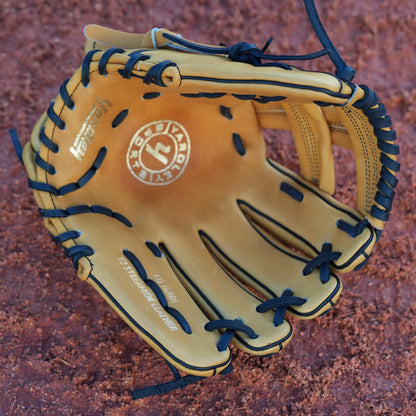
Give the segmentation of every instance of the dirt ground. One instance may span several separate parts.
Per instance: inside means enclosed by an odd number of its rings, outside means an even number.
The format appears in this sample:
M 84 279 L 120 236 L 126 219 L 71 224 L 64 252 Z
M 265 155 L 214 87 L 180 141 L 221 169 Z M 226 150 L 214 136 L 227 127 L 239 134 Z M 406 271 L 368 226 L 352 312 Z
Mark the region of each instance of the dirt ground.
M 35 123 L 59 90 L 59 86 L 82 62 L 85 24 L 96 23 L 123 30 L 143 33 L 154 27 L 164 27 L 200 42 L 229 45 L 244 40 L 262 47 L 270 36 L 274 37 L 269 53 L 304 53 L 316 51 L 320 47 L 310 29 L 300 0 L 181 0 L 158 2 L 147 0 L 102 0 L 88 1 L 0 0 L 0 142 L 3 149 L 0 156 L 0 415 L 80 415 L 85 416 L 230 415 L 323 415 L 416 415 L 416 288 L 414 279 L 416 232 L 416 150 L 412 141 L 416 136 L 416 0 L 319 0 L 317 6 L 326 28 L 345 59 L 358 72 L 354 82 L 367 84 L 376 91 L 393 119 L 401 147 L 399 183 L 391 219 L 368 265 L 358 272 L 343 275 L 344 291 L 335 308 L 328 314 L 314 321 L 292 321 L 295 335 L 289 345 L 280 353 L 268 358 L 258 358 L 233 350 L 235 372 L 225 377 L 213 377 L 179 391 L 137 401 L 130 400 L 130 389 L 168 380 L 170 374 L 162 359 L 130 330 L 90 286 L 80 281 L 62 249 L 52 244 L 39 216 L 24 170 L 16 157 L 8 135 L 8 128 L 16 128 L 22 141 L 26 142 Z M 291 164 L 296 158 L 293 146 L 275 136 L 269 139 L 269 155 Z M 339 197 L 346 200 L 352 192 L 348 161 L 338 177 Z M 328 71 L 333 69 L 327 59 L 321 58 L 305 67 Z

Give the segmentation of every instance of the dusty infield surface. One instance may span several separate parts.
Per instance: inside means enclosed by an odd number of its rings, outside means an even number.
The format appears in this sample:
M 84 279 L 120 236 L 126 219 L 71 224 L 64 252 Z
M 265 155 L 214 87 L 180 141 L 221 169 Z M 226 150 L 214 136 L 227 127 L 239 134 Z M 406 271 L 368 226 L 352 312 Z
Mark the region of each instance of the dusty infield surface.
M 335 308 L 328 314 L 313 321 L 292 321 L 295 336 L 283 351 L 269 358 L 256 358 L 233 349 L 235 372 L 225 377 L 213 377 L 179 391 L 134 402 L 129 395 L 130 388 L 166 381 L 171 376 L 162 359 L 130 330 L 90 286 L 78 280 L 71 263 L 60 248 L 52 244 L 39 216 L 34 199 L 27 186 L 27 177 L 14 153 L 7 130 L 16 127 L 22 141 L 27 141 L 34 124 L 58 92 L 60 84 L 82 63 L 83 29 L 87 23 L 96 23 L 127 31 L 145 32 L 154 27 L 164 27 L 204 43 L 229 45 L 244 40 L 261 46 L 273 35 L 269 53 L 304 53 L 318 50 L 319 46 L 310 30 L 300 1 L 253 0 L 249 1 L 168 1 L 161 5 L 148 0 L 122 2 L 98 0 L 93 3 L 74 0 L 56 2 L 3 0 L 0 11 L 1 30 L 0 129 L 2 149 L 0 156 L 0 366 L 0 415 L 399 415 L 416 415 L 416 323 L 415 314 L 414 251 L 416 231 L 415 194 L 416 77 L 416 14 L 414 1 L 368 0 L 319 1 L 318 7 L 327 29 L 347 62 L 358 70 L 355 82 L 369 85 L 387 106 L 399 138 L 402 168 L 392 215 L 368 265 L 358 272 L 343 275 L 344 291 Z M 337 197 L 346 202 L 354 198 L 353 162 L 340 151 L 336 155 L 338 186 Z M 291 140 L 266 132 L 269 155 L 290 167 L 296 167 L 296 155 Z M 324 58 L 305 67 L 332 72 L 331 64 Z

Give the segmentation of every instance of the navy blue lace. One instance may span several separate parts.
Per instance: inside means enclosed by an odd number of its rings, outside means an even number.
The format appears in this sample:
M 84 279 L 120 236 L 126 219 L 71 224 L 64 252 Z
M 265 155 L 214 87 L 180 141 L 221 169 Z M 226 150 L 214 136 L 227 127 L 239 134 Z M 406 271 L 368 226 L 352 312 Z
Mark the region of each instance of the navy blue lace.
M 364 85 L 359 85 L 365 92 L 364 97 L 352 106 L 362 110 L 373 127 L 376 136 L 378 140 L 377 144 L 380 151 L 381 151 L 380 160 L 382 167 L 380 174 L 380 178 L 377 185 L 377 191 L 374 200 L 379 206 L 375 204 L 372 207 L 370 213 L 373 217 L 383 221 L 388 221 L 395 193 L 395 189 L 398 183 L 395 173 L 400 172 L 400 163 L 393 158 L 399 155 L 399 146 L 395 144 L 396 138 L 396 131 L 391 129 L 392 125 L 391 118 L 387 115 L 385 107 L 378 99 L 376 93 Z
M 303 298 L 293 296 L 293 290 L 287 289 L 282 293 L 281 297 L 276 297 L 265 301 L 256 308 L 257 312 L 264 313 L 270 310 L 274 310 L 274 315 L 273 324 L 277 327 L 283 323 L 286 310 L 292 306 L 301 306 L 308 300 Z
M 72 240 L 75 244 L 69 248 L 65 248 L 65 253 L 71 260 L 75 268 L 78 269 L 78 264 L 80 259 L 84 257 L 87 258 L 95 253 L 91 247 L 87 245 L 77 244 L 75 240 L 81 236 L 81 231 L 70 230 L 62 233 L 53 237 L 52 240 L 53 241 L 60 245 L 67 241 Z
M 328 37 L 319 19 L 313 0 L 304 0 L 305 7 L 313 28 L 323 47 L 320 51 L 305 55 L 274 55 L 266 53 L 271 43 L 271 37 L 260 51 L 253 43 L 240 42 L 229 47 L 221 45 L 217 47 L 203 46 L 184 40 L 177 36 L 166 34 L 162 35 L 171 42 L 170 46 L 208 54 L 224 54 L 234 61 L 246 63 L 257 66 L 275 66 L 290 70 L 290 66 L 280 62 L 287 60 L 309 60 L 328 55 L 336 67 L 336 76 L 348 82 L 353 79 L 355 72 L 351 67 L 347 66 Z M 394 173 L 399 171 L 401 165 L 392 157 L 399 153 L 399 147 L 392 143 L 396 138 L 394 130 L 384 130 L 391 127 L 391 120 L 386 114 L 383 104 L 379 103 L 376 94 L 365 86 L 361 86 L 365 92 L 364 98 L 353 105 L 357 108 L 362 109 L 372 125 L 381 151 L 381 160 L 382 167 L 378 189 L 371 212 L 374 217 L 384 221 L 388 220 L 397 181 Z M 89 182 L 104 162 L 107 152 L 107 148 L 101 147 L 91 167 L 75 182 L 64 185 L 58 188 L 47 183 L 29 180 L 29 187 L 35 190 L 47 192 L 57 196 L 77 191 Z M 258 337 L 254 330 L 239 319 L 225 319 L 221 318 L 208 323 L 204 328 L 208 331 L 218 330 L 222 332 L 217 348 L 224 352 L 232 340 L 240 333 L 254 339 Z M 144 282 L 154 294 L 166 312 L 172 316 L 186 333 L 191 333 L 191 329 L 185 317 L 177 310 L 170 307 L 162 290 L 155 282 L 148 278 L 144 267 L 132 252 L 125 250 L 124 254 L 129 259 Z M 302 305 L 308 300 L 296 297 L 290 289 L 286 289 L 281 295 L 263 302 L 255 308 L 259 314 L 274 310 L 273 324 L 277 326 L 282 324 L 288 308 Z M 130 227 L 130 221 L 121 214 L 99 205 L 79 205 L 64 209 L 40 209 L 42 217 L 54 218 L 89 213 L 106 215 L 115 219 Z M 318 268 L 322 284 L 330 281 L 330 264 L 340 257 L 341 253 L 333 251 L 330 243 L 324 243 L 320 253 L 306 264 L 303 273 L 308 275 Z M 77 240 L 81 235 L 80 231 L 69 230 L 52 238 L 58 245 L 73 240 L 74 246 L 66 249 L 66 253 L 77 269 L 80 258 L 94 255 L 94 251 L 89 245 L 77 244 Z M 131 395 L 135 398 L 162 393 L 192 383 L 203 378 L 194 376 L 180 377 L 176 369 L 170 365 L 175 377 L 175 381 L 144 389 L 133 391 Z M 176 64 L 170 61 L 163 61 L 152 66 L 142 78 L 144 83 L 164 86 L 162 75 L 165 69 Z M 124 78 L 130 78 L 138 62 L 150 59 L 143 51 L 135 51 L 129 55 L 129 60 L 119 72 Z M 91 64 L 94 56 L 100 50 L 94 50 L 87 53 L 81 66 L 81 84 L 86 88 L 90 84 Z M 98 63 L 98 72 L 102 77 L 107 75 L 107 65 L 113 55 L 119 53 L 125 53 L 124 49 L 112 48 L 102 53 Z M 341 219 L 336 225 L 353 237 L 358 236 L 369 223 L 366 219 L 352 226 Z M 60 131 L 66 129 L 66 123 L 56 111 L 52 101 L 47 110 L 47 116 Z M 60 88 L 60 95 L 66 107 L 71 110 L 75 109 L 76 104 L 67 89 L 69 80 L 65 80 Z M 241 100 L 254 100 L 261 103 L 282 100 L 286 97 L 272 97 L 235 94 L 234 97 Z M 50 139 L 42 128 L 39 135 L 40 142 L 53 153 L 59 153 L 59 146 Z M 51 175 L 56 174 L 56 168 L 46 160 L 42 160 L 38 151 L 35 155 L 35 163 Z M 22 150 L 15 130 L 11 130 L 10 134 L 18 157 L 22 162 Z M 192 98 L 206 97 L 217 98 L 224 96 L 223 92 L 182 94 Z M 232 138 L 237 151 L 242 157 L 245 153 L 244 143 L 236 132 Z M 113 121 L 112 128 L 116 127 L 128 116 L 128 110 L 122 110 Z M 145 242 L 149 249 L 158 257 L 163 255 L 157 246 L 150 242 Z M 302 195 L 285 185 L 283 190 L 299 201 Z M 221 115 L 232 120 L 231 110 L 226 107 L 221 107 Z M 144 94 L 143 98 L 150 99 L 160 96 L 158 92 Z M 231 372 L 231 365 L 223 373 Z
M 355 71 L 351 66 L 347 66 L 328 36 L 320 20 L 313 0 L 304 0 L 305 9 L 314 31 L 322 45 L 323 49 L 314 53 L 302 55 L 277 55 L 265 53 L 272 41 L 270 37 L 261 50 L 255 44 L 244 42 L 239 42 L 231 46 L 207 46 L 198 44 L 168 33 L 162 35 L 171 42 L 187 50 L 207 54 L 218 54 L 227 55 L 232 61 L 247 63 L 257 66 L 275 66 L 290 70 L 290 66 L 278 61 L 303 60 L 309 60 L 328 55 L 336 67 L 336 75 L 343 80 L 350 81 L 355 77 Z M 264 63 L 263 60 L 276 61 L 274 62 Z M 170 47 L 175 47 L 171 43 Z
M 332 246 L 331 243 L 324 243 L 322 246 L 321 252 L 315 257 L 309 261 L 302 271 L 305 276 L 309 275 L 317 268 L 319 269 L 320 277 L 321 282 L 324 284 L 328 282 L 330 278 L 330 266 L 332 262 L 336 260 L 340 257 L 342 253 L 335 251 L 331 251 Z
M 30 188 L 36 190 L 48 192 L 56 196 L 63 195 L 68 193 L 73 192 L 81 188 L 87 184 L 92 178 L 100 167 L 104 160 L 107 151 L 106 147 L 102 147 L 99 151 L 96 158 L 91 166 L 76 182 L 67 184 L 59 188 L 47 183 L 33 181 L 29 179 L 28 183 Z M 52 175 L 56 173 L 56 169 L 51 165 L 41 159 L 37 151 L 35 158 L 35 162 L 42 168 Z
M 46 182 L 41 182 L 30 180 L 28 182 L 31 189 L 50 193 L 55 196 L 61 196 L 78 190 L 86 185 L 95 175 L 104 162 L 107 152 L 107 147 L 101 147 L 98 152 L 96 157 L 90 168 L 75 182 L 66 184 L 58 188 Z M 119 221 L 128 227 L 132 227 L 131 223 L 125 216 L 106 207 L 98 205 L 77 205 L 63 209 L 39 209 L 40 215 L 46 218 L 64 218 L 74 215 L 90 213 L 106 215 Z M 78 231 L 67 231 L 54 237 L 52 240 L 61 245 L 66 241 L 73 240 L 74 245 L 65 249 L 65 253 L 72 261 L 76 269 L 80 260 L 83 256 L 87 258 L 95 253 L 90 246 L 82 244 L 77 244 L 76 240 L 82 234 Z M 81 82 L 84 87 L 88 87 L 90 80 L 90 67 L 93 56 L 99 51 L 96 50 L 88 52 L 84 59 L 81 70 Z M 122 49 L 113 48 L 104 52 L 101 57 L 98 64 L 98 73 L 103 76 L 107 76 L 107 64 L 112 56 L 117 53 L 124 53 Z M 54 109 L 54 102 L 51 102 L 47 110 L 47 116 L 58 129 L 63 130 L 66 128 L 66 123 Z M 69 80 L 67 79 L 62 84 L 60 88 L 60 94 L 65 106 L 71 110 L 75 110 L 75 103 L 68 91 L 67 87 Z M 41 127 L 39 135 L 39 139 L 42 144 L 53 153 L 59 153 L 59 146 L 55 143 L 46 135 L 44 127 Z M 49 174 L 56 175 L 56 168 L 47 161 L 42 159 L 38 151 L 35 155 L 35 163 Z M 123 110 L 117 115 L 112 124 L 113 128 L 117 127 L 124 119 L 128 115 L 128 110 Z M 15 132 L 12 138 L 16 149 L 17 138 Z M 20 154 L 19 158 L 21 159 L 21 149 Z
M 174 380 L 168 382 L 133 390 L 131 391 L 131 395 L 134 401 L 135 400 L 147 397 L 161 394 L 166 393 L 173 390 L 185 388 L 188 385 L 196 383 L 206 378 L 202 376 L 188 375 L 181 377 L 177 369 L 173 366 L 167 361 L 166 361 L 171 371 L 174 376 Z M 221 375 L 225 375 L 229 374 L 233 371 L 233 367 L 230 363 L 225 369 L 217 374 Z
M 258 336 L 253 329 L 246 325 L 244 323 L 241 319 L 229 320 L 231 319 L 220 319 L 218 320 L 210 321 L 205 325 L 205 329 L 210 332 L 215 330 L 226 329 L 221 336 L 217 346 L 218 351 L 223 352 L 226 350 L 233 337 L 239 332 L 246 334 L 250 339 L 254 339 L 258 338 Z
M 65 218 L 74 215 L 80 214 L 91 213 L 102 214 L 108 216 L 117 220 L 121 222 L 128 227 L 132 227 L 131 222 L 125 217 L 121 214 L 113 211 L 103 206 L 95 205 L 79 205 L 61 209 L 44 209 L 40 208 L 39 210 L 41 217 L 50 218 Z
M 146 84 L 154 83 L 156 85 L 164 87 L 165 85 L 163 82 L 162 76 L 165 69 L 171 66 L 177 67 L 176 63 L 166 60 L 164 61 L 160 62 L 149 69 L 143 79 L 143 82 Z
M 132 74 L 132 72 L 138 62 L 147 60 L 151 57 L 150 56 L 143 54 L 142 51 L 134 51 L 129 55 L 130 57 L 129 61 L 126 64 L 122 73 L 123 78 L 130 79 Z

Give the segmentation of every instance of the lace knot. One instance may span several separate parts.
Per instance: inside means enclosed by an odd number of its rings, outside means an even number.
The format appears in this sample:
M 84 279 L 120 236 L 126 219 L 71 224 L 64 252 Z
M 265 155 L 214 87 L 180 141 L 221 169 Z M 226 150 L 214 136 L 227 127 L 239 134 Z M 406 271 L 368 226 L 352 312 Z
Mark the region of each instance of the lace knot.
M 311 274 L 315 268 L 319 268 L 320 275 L 320 279 L 322 283 L 328 283 L 330 276 L 330 263 L 336 260 L 341 256 L 342 252 L 331 251 L 332 247 L 331 243 L 324 243 L 322 246 L 321 252 L 314 258 L 309 261 L 303 270 L 303 274 L 306 276 Z
M 232 61 L 247 63 L 249 63 L 255 66 L 260 66 L 262 63 L 260 58 L 262 54 L 260 50 L 254 44 L 245 42 L 239 42 L 229 47 L 229 51 L 228 56 Z
M 258 336 L 253 329 L 246 325 L 244 323 L 241 319 L 236 319 L 232 320 L 226 319 L 220 319 L 209 322 L 205 325 L 205 329 L 210 332 L 215 330 L 224 329 L 226 330 L 222 334 L 217 346 L 218 351 L 223 352 L 226 350 L 232 338 L 236 335 L 237 331 L 246 334 L 250 339 L 254 339 L 258 338 Z
M 273 321 L 274 326 L 277 327 L 283 323 L 285 314 L 288 307 L 293 306 L 300 306 L 304 304 L 307 300 L 302 298 L 293 296 L 293 291 L 289 289 L 286 289 L 279 298 L 279 296 L 268 300 L 264 302 L 257 306 L 256 311 L 260 313 L 264 313 L 272 309 L 275 311 Z

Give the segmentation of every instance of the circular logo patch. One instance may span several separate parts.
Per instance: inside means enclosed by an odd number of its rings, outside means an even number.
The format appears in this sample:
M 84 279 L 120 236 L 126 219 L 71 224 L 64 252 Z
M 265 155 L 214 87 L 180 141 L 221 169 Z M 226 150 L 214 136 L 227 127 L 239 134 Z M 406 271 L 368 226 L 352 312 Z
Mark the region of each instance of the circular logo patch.
M 135 134 L 131 140 L 127 154 L 127 165 L 133 176 L 142 182 L 151 185 L 166 185 L 178 179 L 186 168 L 189 159 L 190 151 L 190 140 L 187 132 L 182 125 L 174 121 L 168 120 L 161 120 L 147 124 L 139 129 Z

